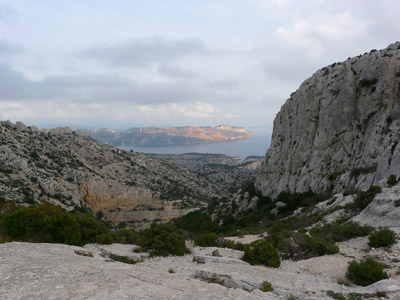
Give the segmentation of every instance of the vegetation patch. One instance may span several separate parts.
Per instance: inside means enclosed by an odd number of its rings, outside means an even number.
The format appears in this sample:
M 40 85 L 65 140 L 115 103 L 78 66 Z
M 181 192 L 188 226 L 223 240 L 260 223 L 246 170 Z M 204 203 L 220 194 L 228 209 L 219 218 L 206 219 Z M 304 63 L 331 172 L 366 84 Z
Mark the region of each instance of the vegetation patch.
M 395 185 L 399 182 L 396 176 L 396 175 L 393 174 L 389 176 L 387 180 L 387 183 L 389 187 L 391 187 Z
M 23 207 L 16 207 L 5 212 L 0 219 L 0 228 L 1 236 L 6 240 L 12 240 L 30 242 L 58 243 L 76 245 L 82 245 L 88 243 L 98 243 L 109 244 L 117 241 L 118 239 L 116 235 L 108 230 L 105 224 L 97 219 L 90 213 L 72 213 L 65 211 L 60 207 L 46 203 L 37 206 Z
M 212 221 L 211 217 L 207 213 L 199 211 L 195 211 L 185 215 L 179 218 L 174 220 L 175 225 L 179 228 L 193 233 L 197 233 L 212 232 L 216 233 L 220 231 L 219 225 Z
M 92 252 L 90 252 L 79 250 L 75 250 L 74 253 L 78 255 L 88 257 L 92 257 L 94 256 Z
M 381 187 L 377 186 L 372 186 L 366 191 L 361 191 L 357 193 L 357 196 L 355 200 L 354 199 L 353 207 L 358 210 L 361 210 L 365 208 L 372 202 L 376 195 L 382 191 Z
M 391 230 L 387 228 L 382 228 L 372 233 L 369 237 L 369 241 L 368 245 L 373 248 L 388 247 L 396 243 L 396 234 Z
M 378 262 L 371 258 L 368 258 L 359 262 L 354 260 L 350 263 L 347 269 L 346 277 L 351 280 L 356 284 L 362 286 L 367 286 L 383 279 L 388 279 L 388 276 L 386 272 L 384 272 L 384 267 Z
M 111 259 L 115 261 L 117 261 L 128 264 L 136 264 L 137 262 L 138 261 L 134 259 L 126 256 L 122 256 L 110 253 L 106 255 Z
M 175 224 L 160 224 L 152 223 L 149 229 L 146 229 L 140 232 L 137 240 L 137 244 L 149 252 L 151 256 L 166 256 L 171 255 L 182 256 L 186 253 L 189 253 L 189 251 L 185 244 L 186 237 L 183 231 L 176 228 Z
M 360 81 L 360 86 L 363 87 L 368 87 L 374 85 L 378 82 L 378 78 L 374 78 L 370 79 L 365 78 Z
M 259 264 L 260 265 L 264 265 L 270 267 L 278 268 L 280 265 L 280 259 L 279 255 L 277 251 L 272 244 L 269 243 L 264 240 L 258 240 L 244 246 L 244 253 L 243 260 L 253 265 Z
M 343 171 L 339 171 L 341 172 L 336 172 L 332 173 L 328 176 L 328 180 L 330 181 L 334 181 L 344 173 Z
M 355 294 L 351 294 L 346 297 L 346 296 L 341 293 L 336 293 L 332 291 L 328 291 L 327 294 L 334 299 L 341 300 L 360 300 L 364 299 L 360 296 Z
M 274 290 L 274 288 L 273 288 L 271 283 L 267 281 L 264 281 L 261 288 L 259 289 L 264 292 L 269 292 Z
M 334 244 L 334 243 L 322 238 L 319 238 L 305 234 L 296 234 L 293 238 L 295 244 L 289 249 L 292 253 L 293 258 L 302 259 L 318 256 L 333 254 L 339 253 L 339 247 Z
M 363 226 L 356 222 L 349 222 L 343 223 L 339 219 L 339 221 L 333 223 L 320 226 L 313 227 L 310 231 L 310 235 L 318 238 L 322 238 L 330 240 L 334 242 L 340 242 L 344 241 L 358 237 L 364 237 L 369 235 L 373 230 L 373 228 L 369 226 Z

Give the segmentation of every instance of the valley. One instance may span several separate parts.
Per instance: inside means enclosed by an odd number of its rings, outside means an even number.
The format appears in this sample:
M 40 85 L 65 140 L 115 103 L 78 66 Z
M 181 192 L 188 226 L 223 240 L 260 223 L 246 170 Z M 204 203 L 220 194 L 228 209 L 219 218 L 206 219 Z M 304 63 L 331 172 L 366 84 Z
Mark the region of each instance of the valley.
M 220 154 L 146 154 L 118 149 L 98 141 L 83 132 L 67 128 L 41 129 L 18 122 L 0 121 L 0 262 L 0 278 L 5 278 L 5 284 L 0 284 L 0 292 L 8 299 L 38 298 L 77 299 L 254 299 L 305 300 L 328 299 L 351 300 L 374 299 L 400 299 L 400 147 L 397 142 L 400 135 L 400 43 L 396 42 L 381 50 L 375 50 L 319 69 L 289 97 L 275 118 L 271 144 L 264 157 L 250 156 L 243 160 Z M 169 135 L 162 129 L 144 133 Z M 107 130 L 106 136 L 113 142 L 114 133 Z M 223 126 L 210 131 L 228 129 Z

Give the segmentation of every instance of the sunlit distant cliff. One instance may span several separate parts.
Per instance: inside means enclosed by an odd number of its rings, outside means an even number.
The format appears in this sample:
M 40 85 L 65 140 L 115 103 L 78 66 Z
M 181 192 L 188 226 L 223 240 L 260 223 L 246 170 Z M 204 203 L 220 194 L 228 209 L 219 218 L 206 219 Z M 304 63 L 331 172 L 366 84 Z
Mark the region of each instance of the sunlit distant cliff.
M 83 130 L 91 136 L 99 141 L 109 145 L 120 146 L 143 145 L 143 146 L 158 145 L 194 144 L 210 142 L 235 140 L 248 138 L 252 135 L 246 128 L 227 125 L 220 125 L 218 126 L 202 127 L 190 126 L 165 128 L 149 127 L 145 128 L 139 127 L 117 132 L 111 129 L 93 129 Z

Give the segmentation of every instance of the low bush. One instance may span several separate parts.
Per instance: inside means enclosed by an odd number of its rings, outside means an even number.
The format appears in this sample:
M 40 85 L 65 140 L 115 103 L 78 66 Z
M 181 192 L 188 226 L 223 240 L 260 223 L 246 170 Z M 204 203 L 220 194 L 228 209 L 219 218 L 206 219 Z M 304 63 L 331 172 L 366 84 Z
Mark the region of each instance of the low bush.
M 378 78 L 374 78 L 370 79 L 365 78 L 360 81 L 360 86 L 363 87 L 368 87 L 377 83 L 378 82 Z
M 330 254 L 334 254 L 339 252 L 339 248 L 333 243 L 326 240 L 322 238 L 319 238 L 305 234 L 296 234 L 293 238 L 294 242 L 297 245 L 290 249 L 294 256 L 298 259 L 302 259 Z
M 382 191 L 381 187 L 377 186 L 372 186 L 366 191 L 361 191 L 357 193 L 357 196 L 355 200 L 353 205 L 355 209 L 361 210 L 368 206 L 373 200 L 376 194 L 380 193 Z
M 388 276 L 386 272 L 384 272 L 384 267 L 372 258 L 368 258 L 359 262 L 354 260 L 350 263 L 347 269 L 346 277 L 351 280 L 356 284 L 362 286 L 367 286 L 383 279 L 388 279 Z
M 336 242 L 346 241 L 347 240 L 358 237 L 362 237 L 366 236 L 372 232 L 373 228 L 369 226 L 363 226 L 356 222 L 348 222 L 344 223 L 338 222 L 333 223 L 320 226 L 316 226 L 310 229 L 310 234 L 315 237 L 322 238 Z
M 397 177 L 396 179 L 396 175 L 393 175 L 393 174 L 389 176 L 387 180 L 387 183 L 389 187 L 391 187 L 397 184 L 398 182 Z
M 14 240 L 32 242 L 60 243 L 76 245 L 80 245 L 82 241 L 80 226 L 70 213 L 64 211 L 59 207 L 46 203 L 38 206 L 24 207 L 4 216 L 4 228 L 9 236 Z
M 387 228 L 382 228 L 372 233 L 369 237 L 369 241 L 368 245 L 375 248 L 386 247 L 393 245 L 396 241 L 396 237 L 395 233 L 391 230 Z
M 213 247 L 217 246 L 218 242 L 218 236 L 214 233 L 210 233 L 208 234 L 204 234 L 199 236 L 194 240 L 195 244 L 201 247 Z
M 129 229 L 123 229 L 118 231 L 117 230 L 116 234 L 118 238 L 118 242 L 120 243 L 127 244 L 137 244 L 137 241 L 139 237 L 139 233 L 136 231 Z
M 127 256 L 122 256 L 111 253 L 107 255 L 109 258 L 115 261 L 118 261 L 127 264 L 135 264 L 138 262 L 135 259 Z
M 116 235 L 108 230 L 107 226 L 101 221 L 96 218 L 93 214 L 89 213 L 74 213 L 72 215 L 79 225 L 80 229 L 81 239 L 81 244 L 95 243 L 104 244 L 110 244 L 117 241 Z
M 264 240 L 258 240 L 244 246 L 244 253 L 243 260 L 253 265 L 257 264 L 277 268 L 280 266 L 280 258 L 278 253 L 276 249 L 269 243 Z
M 195 211 L 174 220 L 174 224 L 179 228 L 193 233 L 219 232 L 220 230 L 219 225 L 212 221 L 211 217 L 207 214 L 199 211 Z
M 283 192 L 279 194 L 276 200 L 276 202 L 282 202 L 286 204 L 285 206 L 280 208 L 279 210 L 279 214 L 281 214 L 287 212 L 292 212 L 298 208 L 301 207 L 309 207 L 326 199 L 321 196 L 316 194 L 311 191 L 307 191 L 309 192 L 291 194 L 286 192 Z
M 63 208 L 47 203 L 45 203 L 37 206 L 23 207 L 14 208 L 7 212 L 4 212 L 2 225 L 1 227 L 2 235 L 6 234 L 13 240 L 31 242 L 61 243 L 65 244 L 80 245 L 91 243 L 109 244 L 117 241 L 116 235 L 108 230 L 105 224 L 90 213 L 71 213 L 62 209 Z
M 183 231 L 176 228 L 175 224 L 162 224 L 152 223 L 149 229 L 146 229 L 140 232 L 139 233 L 139 237 L 137 241 L 138 245 L 142 247 L 149 252 L 151 256 L 166 256 L 170 255 L 182 256 L 186 253 L 190 253 L 185 244 L 186 238 Z
M 262 287 L 259 289 L 264 292 L 269 292 L 274 290 L 271 283 L 267 281 L 264 281 Z

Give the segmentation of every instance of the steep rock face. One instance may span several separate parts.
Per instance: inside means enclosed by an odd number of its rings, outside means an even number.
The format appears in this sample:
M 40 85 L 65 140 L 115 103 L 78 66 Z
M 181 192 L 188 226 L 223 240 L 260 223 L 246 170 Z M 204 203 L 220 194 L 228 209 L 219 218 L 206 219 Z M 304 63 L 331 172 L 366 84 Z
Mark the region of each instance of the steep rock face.
M 206 204 L 208 199 L 215 196 L 227 196 L 227 191 L 210 182 L 206 178 L 180 166 L 139 153 L 121 150 L 99 143 L 83 133 L 66 128 L 60 128 L 40 131 L 34 127 L 26 127 L 23 123 L 0 122 L 0 201 L 9 200 L 29 204 L 48 201 L 70 210 L 77 208 L 88 207 L 95 213 L 102 213 L 104 219 L 118 225 L 127 225 L 139 227 L 153 221 L 166 221 L 180 216 Z
M 348 59 L 340 63 L 335 63 L 318 71 L 302 83 L 298 90 L 287 100 L 274 120 L 274 128 L 271 143 L 257 176 L 256 188 L 265 195 L 274 197 L 283 191 L 296 192 L 303 192 L 311 189 L 317 193 L 364 189 L 393 174 L 400 174 L 400 103 L 400 42 L 389 45 L 386 49 L 378 51 L 373 50 L 368 54 Z

